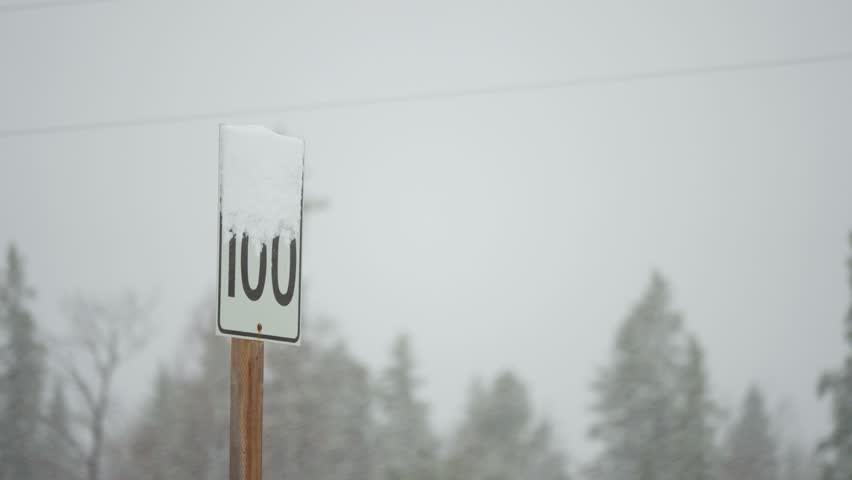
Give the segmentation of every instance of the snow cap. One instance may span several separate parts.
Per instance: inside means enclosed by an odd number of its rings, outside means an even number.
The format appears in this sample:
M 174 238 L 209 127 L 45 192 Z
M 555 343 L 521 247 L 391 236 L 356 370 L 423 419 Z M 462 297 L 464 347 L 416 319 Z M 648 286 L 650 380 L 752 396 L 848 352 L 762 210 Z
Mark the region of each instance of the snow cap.
M 259 247 L 260 243 L 270 246 L 274 236 L 280 236 L 283 245 L 300 235 L 302 201 L 304 144 L 301 139 L 285 136 L 263 126 L 239 125 L 222 125 L 220 127 L 220 205 L 223 227 L 226 232 L 241 237 L 244 233 Z

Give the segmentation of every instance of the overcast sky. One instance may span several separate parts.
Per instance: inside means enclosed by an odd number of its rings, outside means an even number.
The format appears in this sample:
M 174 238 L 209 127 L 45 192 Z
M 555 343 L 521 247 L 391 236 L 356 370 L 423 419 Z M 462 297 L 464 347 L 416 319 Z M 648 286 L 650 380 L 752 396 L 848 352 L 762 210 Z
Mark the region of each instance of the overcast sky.
M 32 134 L 28 129 L 258 109 L 674 70 L 852 53 L 852 5 L 840 2 L 733 2 L 628 5 L 467 2 L 390 2 L 379 4 L 128 0 L 58 8 L 0 11 L 0 244 L 16 241 L 26 257 L 40 323 L 58 331 L 64 326 L 60 301 L 73 292 L 107 296 L 127 288 L 158 295 L 157 342 L 122 387 L 129 401 L 149 387 L 143 380 L 158 363 L 173 364 L 192 309 L 213 290 L 216 282 L 218 122 L 264 123 L 306 139 L 306 197 L 327 199 L 330 205 L 305 223 L 303 270 L 309 311 L 333 318 L 354 352 L 375 368 L 384 363 L 391 338 L 402 331 L 412 334 L 437 425 L 444 430 L 459 418 L 470 378 L 511 367 L 529 381 L 535 404 L 554 419 L 570 453 L 586 458 L 591 378 L 609 355 L 613 333 L 656 269 L 672 282 L 675 304 L 706 347 L 714 391 L 727 406 L 734 406 L 750 381 L 760 382 L 776 405 L 787 403 L 791 427 L 812 443 L 827 430 L 827 406 L 815 398 L 815 384 L 822 370 L 842 362 L 841 321 L 850 301 L 845 268 L 852 217 L 852 60 L 577 84 L 564 87 L 260 114 L 224 114 L 193 120 Z

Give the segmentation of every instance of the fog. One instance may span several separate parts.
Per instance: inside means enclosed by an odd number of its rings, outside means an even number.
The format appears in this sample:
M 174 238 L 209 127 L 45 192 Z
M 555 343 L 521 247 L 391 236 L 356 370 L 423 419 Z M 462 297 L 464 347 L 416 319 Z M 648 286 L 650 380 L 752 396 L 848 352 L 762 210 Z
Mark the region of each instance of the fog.
M 152 300 L 151 344 L 122 371 L 114 388 L 121 401 L 110 420 L 116 433 L 131 423 L 150 394 L 158 367 L 179 368 L 185 358 L 193 311 L 216 291 L 218 124 L 224 122 L 267 124 L 306 141 L 305 198 L 311 205 L 302 231 L 306 342 L 324 334 L 342 340 L 371 373 L 386 367 L 394 337 L 409 334 L 434 427 L 440 437 L 451 436 L 464 416 L 472 378 L 489 379 L 508 368 L 525 381 L 535 411 L 553 420 L 558 447 L 578 470 L 595 457 L 601 446 L 588 436 L 595 399 L 591 385 L 612 354 L 615 333 L 657 272 L 669 282 L 672 305 L 704 347 L 712 396 L 733 418 L 749 385 L 760 385 L 779 429 L 812 448 L 831 431 L 830 403 L 816 396 L 817 381 L 825 370 L 843 365 L 843 320 L 850 303 L 846 265 L 852 221 L 852 90 L 852 7 L 833 3 L 595 6 L 547 3 L 500 5 L 484 2 L 411 4 L 143 2 L 129 0 L 19 9 L 0 6 L 0 160 L 0 245 L 16 244 L 37 297 L 30 306 L 47 342 L 68 332 L 67 300 L 77 295 L 107 299 L 128 289 Z M 315 327 L 327 319 L 334 333 Z

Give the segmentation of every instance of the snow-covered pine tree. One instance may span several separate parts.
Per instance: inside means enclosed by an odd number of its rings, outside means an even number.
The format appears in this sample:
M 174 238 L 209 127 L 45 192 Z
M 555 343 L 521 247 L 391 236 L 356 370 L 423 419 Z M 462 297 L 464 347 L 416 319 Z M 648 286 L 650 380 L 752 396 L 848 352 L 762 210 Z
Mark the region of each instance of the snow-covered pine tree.
M 451 446 L 446 467 L 446 478 L 450 480 L 564 480 L 568 478 L 561 457 L 550 444 L 550 425 L 537 426 L 532 423 L 533 416 L 525 387 L 515 375 L 505 372 L 496 377 L 490 389 L 477 382 L 472 385 L 466 416 Z
M 216 321 L 217 307 L 213 299 L 201 301 L 195 313 L 195 329 L 201 348 L 199 366 L 200 372 L 195 381 L 191 392 L 193 400 L 188 403 L 192 413 L 198 419 L 199 433 L 204 439 L 204 450 L 197 453 L 207 459 L 208 478 L 224 478 L 228 475 L 229 461 L 230 384 L 230 339 L 210 334 L 208 328 Z
M 155 480 L 165 480 L 173 477 L 174 470 L 173 457 L 169 452 L 177 446 L 178 388 L 176 382 L 166 370 L 161 367 L 154 382 L 152 395 L 145 403 L 135 426 L 129 437 L 126 448 L 126 461 L 119 465 L 112 465 L 114 476 L 136 480 L 148 479 Z M 186 452 L 181 447 L 180 452 Z
M 322 353 L 321 364 L 323 375 L 320 380 L 324 398 L 329 401 L 323 416 L 327 419 L 328 433 L 318 457 L 327 469 L 319 478 L 331 480 L 367 480 L 372 478 L 374 462 L 371 438 L 375 430 L 371 413 L 372 392 L 367 369 L 349 351 L 342 342 Z
M 6 335 L 6 342 L 0 348 L 0 419 L 0 480 L 23 479 L 33 478 L 36 463 L 40 455 L 37 438 L 40 427 L 43 382 L 44 378 L 44 348 L 37 338 L 37 327 L 26 304 L 35 293 L 27 284 L 22 260 L 15 247 L 10 245 L 6 258 L 6 264 L 0 284 L 0 326 Z
M 709 395 L 709 383 L 706 370 L 703 350 L 696 337 L 690 336 L 687 347 L 687 354 L 680 381 L 678 406 L 676 412 L 679 417 L 677 428 L 675 432 L 674 459 L 678 466 L 678 480 L 710 480 L 713 474 L 716 457 L 714 442 L 716 420 L 718 416 L 718 408 Z
M 190 341 L 185 345 L 179 373 L 172 373 L 162 366 L 155 380 L 151 395 L 145 402 L 134 424 L 117 445 L 118 458 L 112 457 L 108 478 L 120 478 L 130 480 L 184 478 L 226 478 L 228 473 L 229 405 L 229 340 L 210 333 L 209 327 L 215 320 L 215 304 L 207 299 L 197 308 L 187 336 Z
M 268 349 L 267 354 L 264 405 L 264 478 L 293 478 L 335 480 L 365 480 L 372 477 L 374 460 L 371 445 L 374 428 L 370 409 L 372 394 L 366 368 L 352 356 L 342 343 L 332 345 L 307 342 L 298 349 Z
M 533 430 L 529 444 L 529 464 L 527 468 L 527 478 L 535 480 L 566 480 L 570 477 L 566 469 L 566 462 L 564 454 L 560 451 L 554 448 L 553 429 L 551 423 L 547 420 L 541 420 L 537 427 Z
M 264 398 L 264 479 L 314 478 L 318 473 L 314 455 L 317 451 L 316 443 L 321 439 L 315 420 L 322 417 L 325 404 L 315 381 L 317 373 L 316 349 L 311 342 L 306 341 L 297 349 L 279 348 L 266 350 Z
M 192 451 L 184 452 L 185 457 L 178 466 L 178 471 L 184 473 L 178 478 L 224 478 L 228 476 L 229 460 L 230 382 L 230 340 L 210 333 L 209 327 L 216 319 L 216 304 L 214 298 L 204 298 L 196 308 L 192 327 L 197 353 L 197 374 L 184 374 L 177 386 L 181 390 L 179 412 L 183 418 L 181 430 L 175 433 L 181 443 L 192 446 Z
M 819 394 L 831 396 L 832 412 L 832 430 L 829 435 L 820 445 L 820 449 L 828 454 L 829 458 L 824 476 L 825 480 L 852 480 L 852 306 L 845 317 L 845 335 L 849 351 L 843 365 L 838 369 L 827 372 L 823 375 L 819 383 Z M 852 287 L 852 256 L 847 261 L 850 285 Z M 850 245 L 852 245 L 852 235 L 850 235 Z
M 780 463 L 780 480 L 820 480 L 821 477 L 819 465 L 816 457 L 811 449 L 807 449 L 798 443 L 789 443 L 783 450 Z
M 747 393 L 737 420 L 731 430 L 726 444 L 723 471 L 724 480 L 777 480 L 779 476 L 777 442 L 773 435 L 770 419 L 767 411 L 763 394 L 756 386 L 751 386 Z
M 597 417 L 590 431 L 590 436 L 602 444 L 602 451 L 591 469 L 591 476 L 608 480 L 681 480 L 682 463 L 678 456 L 685 455 L 679 443 L 682 437 L 692 437 L 681 432 L 683 420 L 679 414 L 679 401 L 682 397 L 684 360 L 687 348 L 680 315 L 671 310 L 668 285 L 660 275 L 655 274 L 643 296 L 618 329 L 612 360 L 600 373 L 593 386 L 597 398 L 594 408 Z M 694 408 L 698 409 L 702 394 L 699 388 L 694 388 Z M 692 443 L 702 443 L 702 431 L 694 436 Z
M 414 360 L 408 336 L 400 336 L 394 342 L 391 353 L 391 363 L 383 373 L 376 388 L 379 411 L 378 442 L 380 453 L 377 460 L 379 464 L 379 478 L 386 480 L 431 480 L 437 477 L 437 450 L 438 444 L 429 423 L 427 404 L 419 398 L 417 392 L 419 381 L 416 375 Z

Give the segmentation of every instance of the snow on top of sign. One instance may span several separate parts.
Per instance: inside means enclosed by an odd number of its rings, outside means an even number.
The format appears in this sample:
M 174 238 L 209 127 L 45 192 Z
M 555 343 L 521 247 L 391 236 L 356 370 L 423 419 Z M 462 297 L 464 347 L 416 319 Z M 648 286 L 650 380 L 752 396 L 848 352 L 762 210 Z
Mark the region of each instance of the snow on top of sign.
M 300 139 L 279 134 L 265 127 L 222 125 L 220 131 L 220 186 L 222 223 L 225 231 L 240 237 L 245 233 L 256 244 L 262 243 L 270 246 L 274 237 L 280 235 L 283 244 L 298 236 L 300 231 L 303 172 L 303 143 Z

